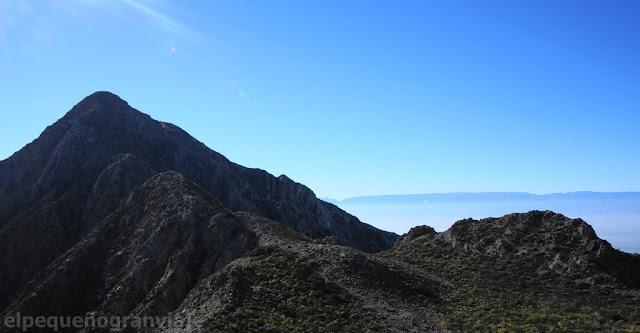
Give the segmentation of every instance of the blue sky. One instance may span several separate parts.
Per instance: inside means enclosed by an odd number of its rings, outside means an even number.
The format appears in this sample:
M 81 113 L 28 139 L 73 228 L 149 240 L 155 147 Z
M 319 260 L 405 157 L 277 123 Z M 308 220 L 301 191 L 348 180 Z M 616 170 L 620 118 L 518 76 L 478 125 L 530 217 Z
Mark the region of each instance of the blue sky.
M 0 159 L 6 158 L 37 137 L 44 128 L 64 115 L 75 103 L 96 90 L 110 90 L 153 118 L 176 124 L 213 149 L 237 163 L 266 170 L 275 175 L 285 174 L 313 189 L 319 197 L 343 198 L 362 195 L 444 192 L 523 191 L 537 193 L 577 191 L 640 191 L 640 37 L 640 1 L 296 1 L 4 0 L 0 4 Z

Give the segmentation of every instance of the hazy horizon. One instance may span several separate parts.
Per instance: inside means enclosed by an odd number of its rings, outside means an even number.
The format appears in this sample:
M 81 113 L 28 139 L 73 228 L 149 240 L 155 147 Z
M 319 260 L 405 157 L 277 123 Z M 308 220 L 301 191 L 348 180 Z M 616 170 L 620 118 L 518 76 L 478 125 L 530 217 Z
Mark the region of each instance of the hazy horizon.
M 640 194 L 640 191 L 599 191 L 581 190 L 579 191 L 554 192 L 537 193 L 524 191 L 513 192 L 503 191 L 497 191 L 491 192 L 479 191 L 475 192 L 471 191 L 447 192 L 428 192 L 406 193 L 380 194 L 368 194 L 341 198 L 319 197 L 317 198 L 324 200 L 337 201 L 341 201 L 359 198 L 382 197 L 395 197 L 410 196 L 431 195 L 464 194 L 528 194 L 538 196 L 542 196 L 562 194 L 596 193 L 599 194 Z
M 640 252 L 640 210 L 640 192 L 578 192 L 544 195 L 536 195 L 524 193 L 493 192 L 495 193 L 469 193 L 417 194 L 357 197 L 338 201 L 330 201 L 363 221 L 381 229 L 401 234 L 406 233 L 410 228 L 420 225 L 428 225 L 441 232 L 449 228 L 454 222 L 466 218 L 480 219 L 501 216 L 512 213 L 521 213 L 533 210 L 550 210 L 572 218 L 581 218 L 592 226 L 599 237 L 608 241 L 616 248 L 628 252 Z

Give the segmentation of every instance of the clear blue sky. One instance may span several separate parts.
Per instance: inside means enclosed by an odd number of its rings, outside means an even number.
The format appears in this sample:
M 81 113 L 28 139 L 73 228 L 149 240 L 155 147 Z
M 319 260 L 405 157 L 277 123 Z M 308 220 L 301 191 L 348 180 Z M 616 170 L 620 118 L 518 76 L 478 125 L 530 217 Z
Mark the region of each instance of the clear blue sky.
M 640 191 L 640 1 L 304 1 L 2 0 L 0 10 L 0 159 L 6 158 L 32 140 L 85 96 L 97 90 L 110 90 L 153 118 L 174 123 L 236 163 L 287 176 L 312 188 L 318 196 L 340 198 L 362 195 L 439 192 L 524 191 L 538 193 L 577 191 Z

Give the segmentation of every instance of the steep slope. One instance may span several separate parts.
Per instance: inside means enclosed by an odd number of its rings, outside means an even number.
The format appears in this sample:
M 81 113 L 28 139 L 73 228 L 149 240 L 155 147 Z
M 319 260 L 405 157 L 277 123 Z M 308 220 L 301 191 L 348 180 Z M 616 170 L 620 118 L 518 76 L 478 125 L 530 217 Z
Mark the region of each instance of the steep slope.
M 88 234 L 115 209 L 119 201 L 135 188 L 156 174 L 172 170 L 179 172 L 200 186 L 232 211 L 244 210 L 287 224 L 300 233 L 315 238 L 332 237 L 339 243 L 353 246 L 366 251 L 377 251 L 390 247 L 398 236 L 370 227 L 333 205 L 318 200 L 310 189 L 283 176 L 277 178 L 261 170 L 244 168 L 229 161 L 221 155 L 211 150 L 174 125 L 156 121 L 131 107 L 117 96 L 107 92 L 97 92 L 86 98 L 75 106 L 61 119 L 44 131 L 40 137 L 6 160 L 0 162 L 0 308 L 5 307 L 15 294 L 42 269 Z
M 199 279 L 212 273 L 216 267 L 222 267 L 255 244 L 255 236 L 242 228 L 243 224 L 233 218 L 232 214 L 204 190 L 175 172 L 168 172 L 157 175 L 129 193 L 112 215 L 99 223 L 88 235 L 37 275 L 27 286 L 26 290 L 7 308 L 7 312 L 16 312 L 46 315 L 66 314 L 71 315 L 81 315 L 89 311 L 97 311 L 118 315 L 128 314 L 138 307 L 158 308 L 158 312 L 166 312 L 168 308 L 175 307 Z

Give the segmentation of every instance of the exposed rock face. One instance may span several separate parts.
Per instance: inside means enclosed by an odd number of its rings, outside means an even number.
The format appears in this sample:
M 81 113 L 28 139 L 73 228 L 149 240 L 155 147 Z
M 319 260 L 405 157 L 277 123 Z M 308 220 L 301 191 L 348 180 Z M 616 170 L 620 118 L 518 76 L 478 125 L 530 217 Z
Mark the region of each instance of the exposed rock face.
M 580 219 L 573 219 L 548 211 L 532 211 L 527 213 L 506 215 L 500 218 L 488 218 L 479 220 L 467 219 L 456 222 L 448 231 L 438 233 L 426 226 L 413 228 L 409 233 L 399 238 L 400 243 L 420 238 L 444 240 L 454 248 L 465 251 L 485 254 L 496 257 L 511 256 L 522 258 L 533 263 L 541 268 L 549 269 L 565 274 L 582 276 L 600 274 L 610 275 L 631 286 L 640 287 L 640 257 L 614 250 L 607 241 L 600 239 L 590 225 Z
M 174 171 L 156 175 L 139 187 L 130 192 L 113 214 L 103 220 L 83 239 L 36 276 L 28 285 L 24 294 L 8 307 L 8 312 L 18 312 L 36 315 L 55 315 L 61 313 L 81 315 L 89 311 L 119 315 L 134 313 L 165 313 L 179 305 L 188 292 L 198 281 L 223 267 L 256 244 L 256 235 L 244 227 L 244 223 L 236 218 L 204 190 Z M 56 302 L 46 301 L 52 295 Z
M 418 238 L 425 236 L 433 236 L 438 233 L 431 227 L 423 225 L 424 226 L 418 226 L 411 228 L 409 232 L 399 237 L 396 244 L 401 244 L 408 243 Z
M 310 189 L 283 176 L 277 178 L 261 170 L 246 168 L 233 163 L 196 140 L 175 125 L 156 121 L 131 107 L 117 96 L 107 92 L 97 92 L 83 100 L 62 118 L 43 132 L 40 137 L 6 160 L 0 162 L 0 308 L 4 308 L 17 292 L 40 271 L 95 230 L 117 208 L 120 201 L 154 175 L 173 170 L 194 182 L 231 211 L 248 211 L 286 224 L 304 235 L 316 238 L 334 237 L 342 244 L 347 244 L 366 251 L 377 251 L 390 247 L 397 236 L 369 226 L 331 204 L 318 200 Z

